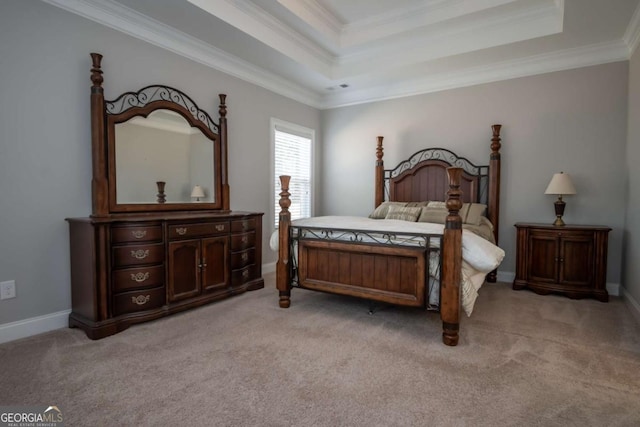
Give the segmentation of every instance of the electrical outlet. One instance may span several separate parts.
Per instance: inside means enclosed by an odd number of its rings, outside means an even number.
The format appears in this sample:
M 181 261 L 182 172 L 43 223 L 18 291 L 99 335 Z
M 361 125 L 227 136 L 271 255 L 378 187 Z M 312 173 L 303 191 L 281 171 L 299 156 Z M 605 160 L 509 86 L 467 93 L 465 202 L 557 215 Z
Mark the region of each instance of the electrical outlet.
M 0 282 L 0 300 L 15 298 L 16 297 L 15 280 L 10 280 L 12 281 L 8 281 Z

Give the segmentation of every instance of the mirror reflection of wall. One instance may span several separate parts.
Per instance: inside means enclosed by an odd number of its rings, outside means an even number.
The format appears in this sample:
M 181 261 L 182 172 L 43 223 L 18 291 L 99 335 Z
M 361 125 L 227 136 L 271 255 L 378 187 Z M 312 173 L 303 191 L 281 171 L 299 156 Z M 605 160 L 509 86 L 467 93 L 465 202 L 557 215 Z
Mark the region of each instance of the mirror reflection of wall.
M 146 118 L 136 117 L 115 126 L 116 150 L 116 182 L 117 204 L 156 203 L 157 181 L 166 181 L 165 189 L 166 203 L 187 203 L 192 201 L 190 196 L 193 185 L 202 185 L 206 195 L 204 201 L 213 201 L 213 143 L 201 133 L 199 129 L 191 127 L 183 117 L 169 110 L 156 110 Z

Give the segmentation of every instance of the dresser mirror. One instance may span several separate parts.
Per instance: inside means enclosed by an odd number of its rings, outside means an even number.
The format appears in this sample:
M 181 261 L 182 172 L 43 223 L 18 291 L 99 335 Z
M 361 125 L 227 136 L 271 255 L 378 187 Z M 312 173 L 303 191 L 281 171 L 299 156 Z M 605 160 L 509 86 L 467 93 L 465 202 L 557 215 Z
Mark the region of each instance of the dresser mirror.
M 192 126 L 179 114 L 167 109 L 156 109 L 146 117 L 137 116 L 114 126 L 115 143 L 114 148 L 115 160 L 116 204 L 157 204 L 157 182 L 164 183 L 165 203 L 215 203 L 216 199 L 214 168 L 215 162 L 214 143 L 200 129 Z M 190 197 L 196 185 L 202 188 L 202 197 Z
M 93 204 L 93 216 L 105 216 L 114 213 L 131 213 L 177 211 L 229 211 L 229 192 L 226 167 L 226 95 L 220 95 L 219 122 L 214 121 L 208 113 L 198 107 L 189 96 L 177 89 L 160 85 L 147 86 L 136 92 L 126 92 L 112 101 L 104 100 L 102 82 L 101 55 L 94 53 L 92 73 L 92 135 L 94 176 L 92 184 Z

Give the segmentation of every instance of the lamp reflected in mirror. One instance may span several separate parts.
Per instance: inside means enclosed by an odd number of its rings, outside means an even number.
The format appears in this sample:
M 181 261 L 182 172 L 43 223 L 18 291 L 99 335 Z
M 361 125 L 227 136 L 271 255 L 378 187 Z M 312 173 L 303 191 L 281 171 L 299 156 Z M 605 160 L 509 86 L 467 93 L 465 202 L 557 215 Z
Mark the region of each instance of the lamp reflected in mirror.
M 200 185 L 195 185 L 191 193 L 191 198 L 196 202 L 201 202 L 201 201 L 205 196 L 204 191 Z
M 564 226 L 565 224 L 562 218 L 564 214 L 566 203 L 562 200 L 563 195 L 572 195 L 576 194 L 576 190 L 569 175 L 562 172 L 554 174 L 545 191 L 545 194 L 553 194 L 558 196 L 558 198 L 554 204 L 555 209 L 556 219 L 553 225 L 556 226 Z

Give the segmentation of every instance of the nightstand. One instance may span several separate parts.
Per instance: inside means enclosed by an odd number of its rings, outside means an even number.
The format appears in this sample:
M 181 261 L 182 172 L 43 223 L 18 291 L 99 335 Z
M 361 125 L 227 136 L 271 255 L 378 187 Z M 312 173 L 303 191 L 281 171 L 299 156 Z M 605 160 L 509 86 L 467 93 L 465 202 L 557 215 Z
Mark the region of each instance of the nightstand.
M 514 225 L 517 229 L 516 275 L 512 288 L 516 290 L 527 288 L 539 294 L 560 293 L 572 298 L 592 297 L 607 303 L 606 276 L 608 240 L 609 227 L 603 226 L 575 225 L 557 226 L 542 224 L 518 223 Z

